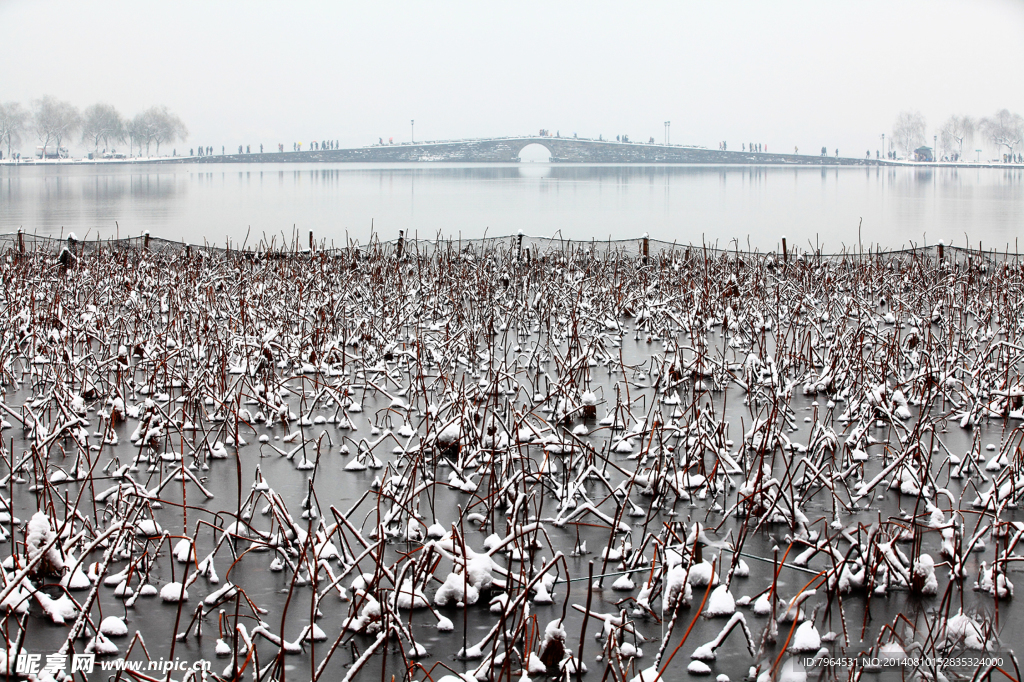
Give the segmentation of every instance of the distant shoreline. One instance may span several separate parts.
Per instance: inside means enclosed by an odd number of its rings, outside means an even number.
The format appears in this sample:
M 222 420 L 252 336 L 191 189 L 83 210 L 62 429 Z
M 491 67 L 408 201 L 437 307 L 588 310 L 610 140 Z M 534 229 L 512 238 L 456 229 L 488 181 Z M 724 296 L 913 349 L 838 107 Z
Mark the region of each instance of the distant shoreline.
M 748 160 L 726 161 L 642 161 L 638 162 L 620 161 L 599 162 L 595 161 L 582 162 L 564 161 L 537 162 L 442 160 L 406 161 L 344 160 L 339 159 L 317 158 L 318 152 L 286 152 L 274 154 L 246 154 L 218 155 L 203 157 L 138 157 L 127 159 L 92 159 L 28 160 L 14 161 L 7 159 L 0 160 L 0 167 L 8 168 L 31 167 L 96 166 L 210 164 L 288 164 L 292 163 L 389 164 L 433 164 L 437 165 L 460 164 L 505 164 L 581 166 L 592 165 L 659 165 L 663 166 L 680 165 L 790 167 L 798 166 L 809 167 L 870 166 L 927 169 L 938 168 L 973 169 L 1024 169 L 1024 164 L 993 162 L 925 162 L 861 159 L 846 157 L 808 157 L 809 161 L 752 161 Z
M 364 163 L 371 164 L 416 163 L 467 163 L 471 164 L 520 163 L 519 155 L 526 147 L 537 146 L 545 148 L 552 164 L 591 165 L 661 165 L 776 166 L 781 167 L 808 166 L 831 167 L 836 166 L 938 168 L 999 168 L 1022 169 L 1024 165 L 994 161 L 976 162 L 924 162 L 855 157 L 718 150 L 692 146 L 626 142 L 546 136 L 515 136 L 499 138 L 450 140 L 417 143 L 385 144 L 343 149 L 220 154 L 200 156 L 165 156 L 118 159 L 24 159 L 19 162 L 7 160 L 0 161 L 3 166 L 30 166 L 160 164 Z

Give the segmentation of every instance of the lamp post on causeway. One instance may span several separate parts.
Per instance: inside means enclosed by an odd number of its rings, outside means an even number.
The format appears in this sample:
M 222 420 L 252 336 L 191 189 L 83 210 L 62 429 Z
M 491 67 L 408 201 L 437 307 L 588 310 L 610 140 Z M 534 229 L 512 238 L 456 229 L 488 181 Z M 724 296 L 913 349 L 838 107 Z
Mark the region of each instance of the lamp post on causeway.
M 933 162 L 938 162 L 937 135 L 933 135 Z
M 882 146 L 882 154 L 888 158 L 888 155 L 886 154 L 885 143 L 885 133 L 881 134 Z
M 667 120 L 664 124 L 665 128 L 665 144 L 668 146 L 670 138 L 670 128 L 671 122 Z
M 414 142 L 414 123 L 415 123 L 414 119 L 412 120 L 411 121 L 411 140 L 413 144 Z

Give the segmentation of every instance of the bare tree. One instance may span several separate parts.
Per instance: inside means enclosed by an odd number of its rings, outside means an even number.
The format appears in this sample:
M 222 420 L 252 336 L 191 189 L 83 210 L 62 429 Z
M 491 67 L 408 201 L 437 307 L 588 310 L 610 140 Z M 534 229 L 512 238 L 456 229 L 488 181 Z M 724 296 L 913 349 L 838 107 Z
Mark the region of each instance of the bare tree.
M 1003 108 L 991 117 L 986 117 L 981 120 L 980 126 L 985 135 L 998 147 L 1007 147 L 1007 154 L 1013 154 L 1014 148 L 1020 145 L 1024 136 L 1024 118 L 1020 114 L 1012 113 Z
M 188 133 L 186 127 L 179 117 L 168 110 L 166 106 L 154 106 L 135 116 L 129 125 L 129 132 L 134 142 L 139 145 L 141 154 L 142 144 L 146 145 L 146 153 L 148 157 L 151 143 L 156 143 L 156 153 L 159 154 L 160 144 L 171 142 L 177 139 L 184 139 Z
M 183 141 L 187 138 L 188 132 L 187 127 L 177 115 L 170 112 L 165 105 L 151 108 L 145 113 L 153 128 L 153 139 L 156 143 L 156 152 L 158 156 L 160 143 L 170 143 L 179 139 Z
M 103 140 L 105 147 L 109 147 L 110 140 L 123 141 L 125 137 L 125 123 L 122 117 L 112 105 L 99 103 L 88 107 L 84 112 L 82 130 L 82 138 L 83 142 L 91 141 L 95 150 L 98 150 L 100 140 Z
M 136 144 L 138 144 L 138 152 L 140 157 L 142 154 L 142 142 L 145 138 L 145 122 L 142 118 L 142 114 L 136 114 L 134 118 L 125 123 L 125 135 L 128 139 L 128 156 L 131 156 Z
M 963 147 L 966 141 L 968 145 L 973 138 L 976 127 L 976 123 L 970 115 L 951 115 L 939 131 L 939 137 L 944 149 L 949 152 L 955 151 L 959 159 L 963 159 Z
M 30 114 L 21 107 L 20 103 L 16 102 L 0 103 L 0 147 L 6 142 L 8 157 L 10 157 L 12 146 L 21 143 L 21 134 L 25 129 Z
M 48 95 L 35 102 L 35 110 L 33 114 L 33 124 L 38 137 L 43 144 L 43 156 L 46 157 L 46 149 L 51 142 L 55 143 L 59 156 L 62 140 L 74 133 L 80 126 L 81 118 L 77 108 L 69 102 L 61 101 Z
M 131 121 L 131 128 L 130 133 L 138 146 L 138 154 L 142 155 L 142 144 L 145 144 L 145 156 L 150 156 L 150 145 L 157 138 L 157 134 L 160 127 L 159 116 L 155 115 L 154 110 L 157 108 L 153 108 L 136 115 Z
M 926 126 L 924 117 L 918 111 L 901 111 L 893 126 L 892 138 L 896 144 L 903 152 L 905 156 L 909 156 L 910 152 L 924 142 Z

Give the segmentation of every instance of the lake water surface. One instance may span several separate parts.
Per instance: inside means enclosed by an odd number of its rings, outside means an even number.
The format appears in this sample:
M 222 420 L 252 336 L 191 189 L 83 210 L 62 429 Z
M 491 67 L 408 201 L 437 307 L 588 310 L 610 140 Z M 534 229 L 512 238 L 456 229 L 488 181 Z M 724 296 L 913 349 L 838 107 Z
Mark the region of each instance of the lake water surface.
M 653 238 L 684 243 L 714 242 L 774 250 L 784 234 L 792 246 L 821 245 L 826 253 L 859 243 L 894 248 L 915 244 L 947 243 L 1015 250 L 1024 215 L 1024 171 L 995 169 L 724 166 L 591 166 L 525 163 L 484 165 L 420 164 L 211 164 L 0 167 L 0 233 L 22 229 L 46 235 L 73 233 L 82 238 L 138 235 L 147 230 L 154 235 L 195 243 L 255 242 L 261 239 L 291 240 L 294 230 L 305 240 L 310 230 L 318 239 L 341 246 L 349 238 L 365 243 L 373 229 L 382 239 L 396 238 L 400 229 L 422 238 L 500 236 L 518 232 L 587 240 L 636 238 L 647 231 Z

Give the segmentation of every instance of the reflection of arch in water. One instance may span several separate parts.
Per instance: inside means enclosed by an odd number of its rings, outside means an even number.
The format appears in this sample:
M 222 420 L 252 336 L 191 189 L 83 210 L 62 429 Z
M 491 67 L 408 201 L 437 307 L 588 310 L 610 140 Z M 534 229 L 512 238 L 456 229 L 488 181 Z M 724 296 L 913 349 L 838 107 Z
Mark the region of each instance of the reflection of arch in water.
M 520 148 L 517 153 L 517 160 L 521 162 L 534 162 L 547 163 L 551 161 L 554 156 L 553 152 L 547 145 L 542 142 L 532 142 Z
M 519 178 L 544 178 L 551 177 L 553 169 L 559 168 L 557 166 L 553 166 L 549 163 L 532 163 L 526 162 L 520 164 L 515 170 Z

